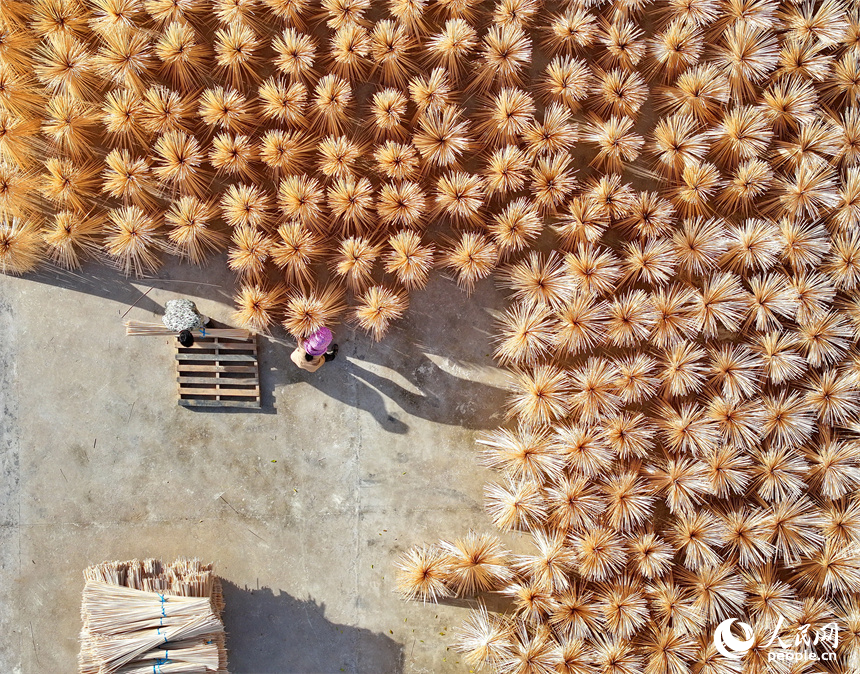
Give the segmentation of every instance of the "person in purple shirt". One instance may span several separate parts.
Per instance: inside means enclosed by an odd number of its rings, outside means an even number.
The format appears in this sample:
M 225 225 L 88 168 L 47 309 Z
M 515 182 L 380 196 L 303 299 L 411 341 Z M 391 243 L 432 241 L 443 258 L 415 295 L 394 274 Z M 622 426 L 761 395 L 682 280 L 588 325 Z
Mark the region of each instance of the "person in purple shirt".
M 333 334 L 329 328 L 323 326 L 307 338 L 299 340 L 298 348 L 291 354 L 291 360 L 300 368 L 314 373 L 326 362 L 333 360 L 336 356 L 339 348 L 337 344 L 332 344 Z

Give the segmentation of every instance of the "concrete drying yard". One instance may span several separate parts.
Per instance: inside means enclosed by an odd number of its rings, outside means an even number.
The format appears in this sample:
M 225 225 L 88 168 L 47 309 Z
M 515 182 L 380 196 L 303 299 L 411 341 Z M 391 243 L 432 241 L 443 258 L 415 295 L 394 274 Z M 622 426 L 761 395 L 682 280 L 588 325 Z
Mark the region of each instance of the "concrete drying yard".
M 3 673 L 60 674 L 76 672 L 82 570 L 89 564 L 115 559 L 192 556 L 213 562 L 224 583 L 230 669 L 233 674 L 468 672 L 452 649 L 450 631 L 466 614 L 462 606 L 406 604 L 394 591 L 394 561 L 407 546 L 465 533 L 469 527 L 491 528 L 482 508 L 482 487 L 488 474 L 476 464 L 475 432 L 499 425 L 505 375 L 493 366 L 489 341 L 494 312 L 503 306 L 503 294 L 485 280 L 470 299 L 438 274 L 425 291 L 412 293 L 409 313 L 379 345 L 343 324 L 336 329 L 341 355 L 314 375 L 300 371 L 288 360 L 292 345 L 283 333 L 259 340 L 263 411 L 193 411 L 177 406 L 172 339 L 165 337 L 125 337 L 121 316 L 136 302 L 126 318 L 157 321 L 165 300 L 187 295 L 218 322 L 229 323 L 231 286 L 222 260 L 213 260 L 207 269 L 168 266 L 159 274 L 164 280 L 127 280 L 102 266 L 89 265 L 81 276 L 49 271 L 23 279 L 0 277 L 0 396 L 3 408 L 0 497 L 0 661 Z

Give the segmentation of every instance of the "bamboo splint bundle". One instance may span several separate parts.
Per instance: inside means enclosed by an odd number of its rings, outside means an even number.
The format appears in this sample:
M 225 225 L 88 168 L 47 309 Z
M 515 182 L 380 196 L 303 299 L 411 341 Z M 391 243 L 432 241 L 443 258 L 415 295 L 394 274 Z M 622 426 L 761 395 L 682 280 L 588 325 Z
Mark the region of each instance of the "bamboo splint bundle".
M 84 572 L 85 582 L 81 611 L 83 624 L 79 668 L 81 674 L 141 674 L 155 672 L 162 674 L 227 674 L 224 626 L 220 618 L 224 603 L 219 579 L 212 573 L 212 567 L 199 561 L 180 558 L 169 565 L 153 559 L 106 563 L 89 567 Z
M 171 330 L 160 323 L 150 323 L 132 320 L 123 323 L 126 327 L 126 334 L 129 336 L 174 336 L 179 334 L 178 331 Z M 204 333 L 208 336 L 220 337 L 234 339 L 249 339 L 251 335 L 250 331 L 244 329 L 224 328 L 206 328 Z

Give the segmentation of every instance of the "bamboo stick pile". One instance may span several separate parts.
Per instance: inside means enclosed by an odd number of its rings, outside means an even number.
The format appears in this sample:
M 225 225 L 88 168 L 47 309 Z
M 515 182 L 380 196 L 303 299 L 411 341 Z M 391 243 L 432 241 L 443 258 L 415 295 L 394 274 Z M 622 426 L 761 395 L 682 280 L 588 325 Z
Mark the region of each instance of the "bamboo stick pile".
M 480 139 L 484 198 L 466 162 L 437 178 L 435 203 L 464 230 L 456 259 L 462 284 L 469 288 L 482 268 L 510 293 L 510 305 L 497 324 L 494 356 L 511 374 L 504 426 L 479 435 L 476 460 L 492 471 L 484 490 L 485 511 L 495 532 L 460 531 L 436 542 L 417 543 L 398 559 L 398 589 L 406 599 L 427 602 L 499 592 L 509 599 L 505 614 L 475 608 L 461 627 L 455 643 L 469 667 L 502 674 L 854 674 L 860 671 L 860 102 L 860 3 L 840 0 L 597 0 L 560 3 L 500 0 L 489 6 L 469 3 L 462 20 L 483 35 L 468 87 L 444 91 L 464 106 L 469 90 L 482 93 L 469 132 Z M 448 128 L 446 150 L 458 146 L 450 98 L 439 112 L 421 118 L 412 142 L 422 154 L 430 122 Z M 717 649 L 730 621 L 743 621 L 748 630 L 730 658 Z M 828 625 L 840 633 L 838 640 L 821 639 Z M 438 2 L 443 13 L 463 3 Z
M 88 567 L 84 572 L 85 583 L 81 612 L 83 626 L 80 637 L 79 674 L 228 674 L 224 627 L 221 619 L 224 603 L 219 579 L 212 572 L 212 567 L 194 559 L 180 558 L 166 565 L 155 559 L 109 562 Z

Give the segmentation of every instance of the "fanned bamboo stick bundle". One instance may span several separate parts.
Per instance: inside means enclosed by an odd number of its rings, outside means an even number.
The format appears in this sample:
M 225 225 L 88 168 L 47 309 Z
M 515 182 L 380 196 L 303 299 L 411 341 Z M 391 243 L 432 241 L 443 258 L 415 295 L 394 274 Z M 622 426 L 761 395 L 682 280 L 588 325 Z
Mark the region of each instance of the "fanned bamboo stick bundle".
M 169 564 L 153 559 L 103 563 L 86 568 L 81 613 L 83 623 L 79 667 L 80 674 L 142 674 L 146 672 L 173 672 L 179 674 L 227 674 L 224 628 L 220 616 L 224 606 L 219 580 L 212 572 L 212 567 L 194 559 L 180 558 Z

